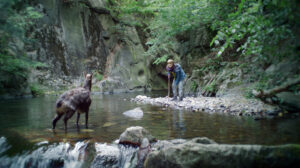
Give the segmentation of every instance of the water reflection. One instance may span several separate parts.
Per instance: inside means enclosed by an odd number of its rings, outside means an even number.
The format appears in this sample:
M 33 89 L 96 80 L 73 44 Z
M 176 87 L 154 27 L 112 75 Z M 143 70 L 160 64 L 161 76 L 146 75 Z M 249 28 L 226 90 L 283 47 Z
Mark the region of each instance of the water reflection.
M 176 110 L 171 114 L 173 114 L 172 118 L 173 128 L 174 133 L 176 136 L 174 137 L 183 138 L 184 138 L 184 135 L 186 130 L 184 121 L 183 116 L 183 110 Z
M 129 100 L 137 94 L 118 94 L 116 95 L 92 95 L 92 103 L 89 116 L 89 129 L 84 129 L 84 116 L 79 122 L 81 129 L 78 130 L 75 123 L 76 117 L 71 118 L 68 122 L 68 132 L 64 132 L 63 120 L 58 121 L 56 132 L 51 131 L 51 121 L 54 116 L 54 108 L 57 97 L 53 96 L 30 99 L 5 101 L 0 103 L 0 116 L 2 120 L 0 123 L 0 136 L 4 136 L 12 139 L 17 136 L 25 139 L 30 142 L 34 143 L 46 140 L 52 142 L 58 142 L 67 141 L 76 142 L 82 140 L 89 140 L 92 142 L 111 142 L 118 138 L 119 136 L 127 127 L 139 125 L 147 129 L 158 139 L 189 138 L 200 136 L 204 136 L 212 139 L 220 143 L 260 144 L 273 144 L 296 143 L 300 143 L 300 119 L 283 119 L 255 121 L 251 118 L 234 116 L 229 116 L 221 114 L 210 114 L 199 112 L 196 113 L 184 110 L 174 110 L 162 107 L 134 103 Z M 144 117 L 139 120 L 133 119 L 125 116 L 121 113 L 140 106 L 144 113 Z

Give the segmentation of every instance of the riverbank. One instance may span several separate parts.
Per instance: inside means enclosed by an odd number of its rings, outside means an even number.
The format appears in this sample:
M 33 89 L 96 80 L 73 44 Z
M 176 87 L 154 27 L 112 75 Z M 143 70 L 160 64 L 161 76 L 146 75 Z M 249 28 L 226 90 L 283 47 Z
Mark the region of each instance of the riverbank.
M 149 104 L 168 107 L 175 109 L 186 109 L 191 110 L 196 112 L 201 111 L 211 113 L 224 113 L 232 115 L 247 116 L 251 116 L 257 119 L 267 118 L 271 117 L 282 116 L 287 113 L 280 109 L 279 107 L 266 104 L 256 99 L 248 99 L 242 96 L 236 95 L 232 96 L 216 97 L 186 97 L 181 101 L 173 101 L 168 97 L 161 97 L 153 98 L 141 95 L 139 95 L 130 100 L 138 103 Z

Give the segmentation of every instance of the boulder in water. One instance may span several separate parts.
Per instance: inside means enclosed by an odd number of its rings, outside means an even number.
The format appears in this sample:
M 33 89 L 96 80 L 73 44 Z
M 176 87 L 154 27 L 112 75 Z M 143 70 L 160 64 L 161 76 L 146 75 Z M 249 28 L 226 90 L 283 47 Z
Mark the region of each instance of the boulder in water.
M 156 140 L 147 130 L 142 127 L 138 126 L 133 126 L 135 127 L 130 127 L 125 130 L 120 136 L 119 144 L 128 144 L 136 146 L 140 146 L 142 142 L 143 139 L 146 138 L 148 139 L 150 143 L 153 142 L 157 141 Z
M 131 110 L 126 111 L 123 113 L 125 116 L 137 119 L 141 119 L 143 116 L 143 112 L 141 108 L 139 107 L 136 108 Z

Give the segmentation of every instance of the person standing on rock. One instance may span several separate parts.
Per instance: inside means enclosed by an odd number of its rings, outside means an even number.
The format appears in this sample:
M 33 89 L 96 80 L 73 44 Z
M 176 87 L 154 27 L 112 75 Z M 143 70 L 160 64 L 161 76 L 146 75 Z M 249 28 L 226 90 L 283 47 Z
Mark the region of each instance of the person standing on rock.
M 170 58 L 167 62 L 166 70 L 168 71 L 168 78 L 170 79 L 172 75 L 174 79 L 173 78 L 172 86 L 173 96 L 172 101 L 178 100 L 177 99 L 177 88 L 178 86 L 179 94 L 179 100 L 182 101 L 183 97 L 183 85 L 185 77 L 185 73 L 179 64 L 175 64 L 173 60 L 171 59 Z

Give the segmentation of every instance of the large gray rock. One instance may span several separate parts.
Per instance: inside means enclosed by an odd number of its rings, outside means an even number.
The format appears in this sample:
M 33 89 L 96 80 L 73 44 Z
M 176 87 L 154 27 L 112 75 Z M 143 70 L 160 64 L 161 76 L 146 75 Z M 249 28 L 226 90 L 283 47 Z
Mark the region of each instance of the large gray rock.
M 125 113 L 122 114 L 128 117 L 130 117 L 136 119 L 141 119 L 143 116 L 143 112 L 141 108 L 139 107 L 137 107 L 137 108 L 123 112 Z
M 280 106 L 281 106 L 286 109 L 290 111 L 292 111 L 299 112 L 300 110 L 300 95 L 296 95 L 290 92 L 282 92 L 276 95 L 279 99 L 281 103 L 280 102 Z
M 298 145 L 265 146 L 255 145 L 235 145 L 217 144 L 212 141 L 200 139 L 195 139 L 177 144 L 173 144 L 170 142 L 164 144 L 159 150 L 155 150 L 149 153 L 144 165 L 147 168 L 157 167 L 172 168 L 205 167 L 218 167 L 223 168 L 242 167 L 246 168 L 253 167 L 297 167 L 300 163 L 300 146 Z
M 139 146 L 142 144 L 142 140 L 145 138 L 146 138 L 150 141 L 148 142 L 155 142 L 156 140 L 147 130 L 142 127 L 138 126 L 133 126 L 135 127 L 130 127 L 125 130 L 120 136 L 119 143 L 122 144 L 128 144 L 132 145 Z
M 106 79 L 101 81 L 98 83 L 99 91 L 102 93 L 110 93 L 108 94 L 117 93 L 128 92 L 128 88 L 124 83 L 119 80 L 114 79 L 109 77 L 109 78 Z
M 95 146 L 96 151 L 96 155 L 91 164 L 91 168 L 136 168 L 138 163 L 138 156 L 137 151 L 138 149 L 134 147 L 120 145 L 114 144 L 104 144 L 96 143 Z

